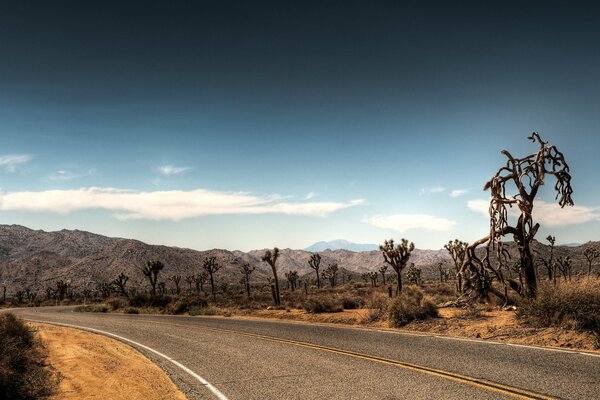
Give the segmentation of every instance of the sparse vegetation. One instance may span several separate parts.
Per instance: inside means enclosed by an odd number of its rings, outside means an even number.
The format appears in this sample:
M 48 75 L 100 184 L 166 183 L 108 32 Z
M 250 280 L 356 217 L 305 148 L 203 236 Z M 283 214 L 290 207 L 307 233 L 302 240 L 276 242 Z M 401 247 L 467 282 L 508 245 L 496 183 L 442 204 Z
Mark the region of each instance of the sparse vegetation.
M 389 325 L 395 327 L 401 327 L 415 320 L 422 320 L 438 316 L 438 312 L 434 304 L 419 288 L 409 286 L 399 295 L 390 300 L 387 311 Z

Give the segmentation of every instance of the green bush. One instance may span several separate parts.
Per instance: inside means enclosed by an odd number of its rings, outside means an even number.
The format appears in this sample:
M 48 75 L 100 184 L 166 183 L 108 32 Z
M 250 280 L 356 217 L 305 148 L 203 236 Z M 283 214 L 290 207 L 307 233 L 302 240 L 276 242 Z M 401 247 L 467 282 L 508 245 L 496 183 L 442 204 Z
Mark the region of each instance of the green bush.
M 95 305 L 82 305 L 75 307 L 74 311 L 77 312 L 86 312 L 101 313 L 105 313 L 109 310 L 108 309 L 105 305 L 99 304 Z
M 570 282 L 561 282 L 555 285 L 546 282 L 540 283 L 536 298 L 522 301 L 517 309 L 517 316 L 524 322 L 534 326 L 547 327 L 553 326 L 570 329 L 577 329 L 592 332 L 600 339 L 600 279 L 592 277 L 587 277 L 580 280 L 574 280 Z
M 423 293 L 419 288 L 412 286 L 406 286 L 399 295 L 395 297 L 389 302 L 388 309 L 388 321 L 391 327 L 400 327 L 416 320 L 423 320 L 429 318 L 438 316 L 437 310 L 433 302 L 427 297 Z
M 45 369 L 36 342 L 32 333 L 22 321 L 11 314 L 0 314 L 0 398 L 18 400 L 39 399 L 48 397 L 54 393 L 56 383 L 51 374 Z
M 307 312 L 312 313 L 341 312 L 343 309 L 339 302 L 329 297 L 323 296 L 315 296 L 307 299 L 301 303 L 301 307 Z

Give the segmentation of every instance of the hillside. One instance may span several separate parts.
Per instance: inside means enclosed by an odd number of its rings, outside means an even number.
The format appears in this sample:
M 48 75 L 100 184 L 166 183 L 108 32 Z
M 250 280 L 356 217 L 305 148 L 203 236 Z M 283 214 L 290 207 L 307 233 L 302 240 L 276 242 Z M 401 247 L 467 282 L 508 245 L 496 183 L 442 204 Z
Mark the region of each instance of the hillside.
M 5 284 L 10 292 L 27 288 L 42 290 L 60 279 L 71 282 L 75 288 L 109 281 L 122 272 L 129 276 L 131 286 L 146 285 L 140 270 L 147 260 L 159 259 L 166 265 L 162 278 L 177 274 L 185 276 L 199 273 L 204 257 L 215 256 L 223 267 L 218 273 L 218 281 L 236 285 L 241 277 L 238 266 L 245 261 L 258 267 L 251 280 L 256 283 L 265 282 L 271 271 L 260 259 L 265 249 L 246 252 L 217 249 L 204 251 L 148 244 L 133 239 L 113 238 L 77 230 L 64 230 L 53 232 L 46 232 L 15 225 L 0 225 L 0 284 Z M 382 255 L 377 251 L 354 252 L 342 249 L 321 251 L 323 270 L 330 263 L 336 262 L 342 270 L 357 274 L 378 269 L 383 263 Z M 311 253 L 304 250 L 282 249 L 278 262 L 278 267 L 282 280 L 286 271 L 297 270 L 300 276 L 314 276 L 314 271 L 307 266 Z M 410 261 L 422 268 L 424 277 L 437 278 L 437 264 L 441 262 L 450 266 L 450 258 L 445 250 L 422 250 L 416 249 Z M 561 246 L 556 248 L 556 255 L 569 255 L 573 258 L 576 271 L 587 268 L 583 256 L 583 248 L 590 246 L 600 247 L 600 241 L 576 247 Z M 542 257 L 547 257 L 549 247 L 536 242 L 533 247 Z M 516 252 L 513 245 L 510 252 Z

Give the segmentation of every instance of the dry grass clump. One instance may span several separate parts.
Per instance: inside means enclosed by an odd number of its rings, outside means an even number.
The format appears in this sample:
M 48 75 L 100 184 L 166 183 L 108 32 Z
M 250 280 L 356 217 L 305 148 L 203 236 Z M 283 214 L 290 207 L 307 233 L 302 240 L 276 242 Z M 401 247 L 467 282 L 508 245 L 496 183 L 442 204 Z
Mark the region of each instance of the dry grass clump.
M 312 313 L 327 313 L 340 312 L 344 310 L 338 299 L 331 296 L 319 295 L 309 297 L 301 303 L 302 308 L 307 312 Z
M 0 398 L 17 400 L 40 399 L 49 397 L 56 390 L 56 380 L 44 367 L 43 358 L 40 353 L 40 345 L 36 342 L 33 334 L 23 322 L 11 314 L 0 314 Z
M 366 300 L 363 308 L 366 310 L 361 321 L 362 323 L 366 324 L 374 322 L 381 321 L 385 319 L 388 307 L 389 297 L 385 294 L 381 292 L 373 292 Z
M 438 317 L 438 312 L 436 307 L 429 297 L 424 295 L 423 291 L 417 287 L 413 286 L 406 286 L 399 295 L 395 297 L 389 302 L 388 309 L 388 321 L 391 327 L 400 327 L 416 320 L 422 320 L 433 317 Z
M 556 286 L 544 281 L 539 287 L 537 298 L 523 301 L 517 309 L 517 316 L 524 322 L 535 326 L 548 327 L 552 326 L 564 328 L 589 331 L 595 334 L 600 346 L 600 279 L 593 277 L 586 277 L 568 282 L 559 282 Z
M 96 304 L 94 305 L 82 305 L 75 307 L 74 311 L 77 312 L 84 312 L 101 313 L 105 313 L 109 311 L 108 307 L 102 304 Z

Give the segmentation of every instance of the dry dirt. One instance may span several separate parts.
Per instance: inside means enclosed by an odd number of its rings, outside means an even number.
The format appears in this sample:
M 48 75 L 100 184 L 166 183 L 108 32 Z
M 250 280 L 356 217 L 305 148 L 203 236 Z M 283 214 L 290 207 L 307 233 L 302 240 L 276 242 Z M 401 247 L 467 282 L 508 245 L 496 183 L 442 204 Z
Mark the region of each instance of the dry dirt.
M 100 335 L 73 329 L 44 324 L 32 323 L 44 345 L 48 356 L 47 361 L 61 377 L 58 393 L 52 400 L 104 399 L 119 400 L 159 400 L 163 399 L 186 400 L 185 395 L 179 390 L 162 370 L 136 350 L 118 341 Z
M 271 318 L 311 322 L 369 326 L 373 327 L 403 331 L 416 331 L 424 333 L 437 334 L 459 337 L 476 338 L 537 346 L 554 347 L 597 352 L 593 335 L 589 333 L 558 328 L 534 328 L 525 326 L 519 323 L 514 311 L 494 310 L 490 311 L 482 310 L 473 315 L 465 310 L 456 308 L 439 308 L 440 317 L 418 322 L 411 323 L 400 329 L 389 328 L 386 322 L 375 322 L 365 323 L 364 319 L 368 310 L 361 309 L 332 313 L 309 314 L 302 310 L 259 310 L 239 315 L 240 311 L 229 310 L 237 317 L 248 318 Z

